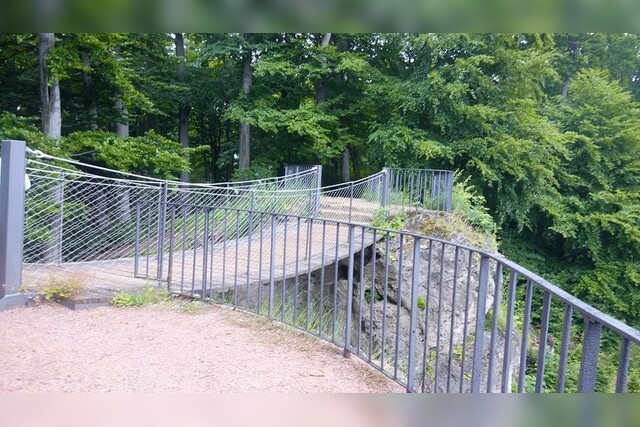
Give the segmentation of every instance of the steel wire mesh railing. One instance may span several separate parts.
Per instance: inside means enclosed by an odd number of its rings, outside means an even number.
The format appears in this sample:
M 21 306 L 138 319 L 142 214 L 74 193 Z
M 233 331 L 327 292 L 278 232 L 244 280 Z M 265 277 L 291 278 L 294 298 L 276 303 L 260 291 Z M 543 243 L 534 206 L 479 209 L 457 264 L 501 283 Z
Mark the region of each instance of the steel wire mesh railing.
M 191 184 L 147 178 L 57 158 L 41 154 L 28 160 L 26 170 L 31 179 L 32 185 L 25 198 L 25 224 L 23 282 L 28 287 L 58 282 L 70 273 L 85 285 L 105 285 L 126 283 L 143 286 L 147 279 L 158 279 L 158 268 L 154 276 L 141 275 L 134 271 L 133 260 L 136 252 L 135 227 L 139 222 L 134 208 L 139 200 L 153 200 L 157 203 L 143 212 L 146 230 L 155 235 L 148 243 L 147 253 L 157 259 L 164 250 L 164 231 L 162 227 L 166 213 L 160 207 L 161 203 L 175 202 L 234 208 L 254 208 L 295 213 L 309 213 L 308 197 L 301 201 L 296 200 L 297 192 L 280 198 L 268 197 L 283 189 L 290 191 L 299 190 L 308 193 L 317 183 L 317 168 L 288 176 L 235 183 L 209 184 Z M 95 169 L 109 177 L 88 173 L 75 167 L 90 170 Z

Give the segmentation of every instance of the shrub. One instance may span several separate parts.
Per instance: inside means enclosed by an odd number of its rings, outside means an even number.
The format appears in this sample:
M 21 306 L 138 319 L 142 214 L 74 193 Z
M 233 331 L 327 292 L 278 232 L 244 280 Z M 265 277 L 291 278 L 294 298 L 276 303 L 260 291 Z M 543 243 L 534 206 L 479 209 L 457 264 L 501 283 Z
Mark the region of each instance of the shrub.
M 495 234 L 497 231 L 497 225 L 485 205 L 485 198 L 481 195 L 477 194 L 476 189 L 469 183 L 470 177 L 462 181 L 456 181 L 453 188 L 452 201 L 452 207 L 454 211 L 460 213 L 471 225 L 487 234 Z

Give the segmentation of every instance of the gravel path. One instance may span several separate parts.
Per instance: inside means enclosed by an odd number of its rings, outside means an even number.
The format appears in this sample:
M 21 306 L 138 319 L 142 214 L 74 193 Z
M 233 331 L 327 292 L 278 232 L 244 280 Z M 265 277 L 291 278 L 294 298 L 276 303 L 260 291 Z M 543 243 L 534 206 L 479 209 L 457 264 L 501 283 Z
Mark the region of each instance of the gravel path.
M 0 375 L 0 392 L 329 392 L 401 392 L 402 388 L 354 356 L 350 359 L 343 358 L 339 349 L 312 337 L 252 315 L 234 311 L 225 307 L 179 302 L 140 308 L 122 308 L 106 307 L 76 312 L 54 304 L 0 312 L 0 340 L 3 371 Z

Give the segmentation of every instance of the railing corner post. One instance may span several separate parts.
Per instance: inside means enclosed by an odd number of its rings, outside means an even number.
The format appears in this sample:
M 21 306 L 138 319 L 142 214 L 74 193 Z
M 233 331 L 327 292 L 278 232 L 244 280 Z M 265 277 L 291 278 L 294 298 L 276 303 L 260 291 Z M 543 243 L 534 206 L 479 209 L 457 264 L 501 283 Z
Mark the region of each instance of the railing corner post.
M 381 207 L 385 208 L 388 204 L 388 200 L 390 183 L 390 169 L 385 167 L 383 170 L 382 182 L 381 193 Z
M 1 157 L 4 161 L 0 173 L 0 300 L 9 295 L 18 294 L 22 284 L 22 272 L 24 233 L 24 207 L 25 195 L 26 145 L 25 141 L 3 140 L 1 144 Z

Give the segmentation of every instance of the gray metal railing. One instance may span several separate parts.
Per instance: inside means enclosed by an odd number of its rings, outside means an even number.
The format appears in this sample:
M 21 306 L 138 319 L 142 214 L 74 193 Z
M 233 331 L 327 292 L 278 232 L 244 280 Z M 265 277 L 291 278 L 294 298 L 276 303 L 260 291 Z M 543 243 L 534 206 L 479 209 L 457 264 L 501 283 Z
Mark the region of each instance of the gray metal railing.
M 452 193 L 454 181 L 454 172 L 446 170 L 420 169 L 406 169 L 395 168 L 387 170 L 389 174 L 387 187 L 389 192 L 385 197 L 384 205 L 398 205 L 404 208 L 423 209 L 445 211 L 450 211 L 452 207 Z
M 25 220 L 25 268 L 16 270 L 15 256 L 22 258 L 22 233 L 3 233 L 0 239 L 0 276 L 4 281 L 0 306 L 25 302 L 20 293 L 21 281 L 45 280 L 53 274 L 75 272 L 92 275 L 101 284 L 118 274 L 129 282 L 164 281 L 171 292 L 226 304 L 280 320 L 333 343 L 364 360 L 411 391 L 426 392 L 463 392 L 626 391 L 633 349 L 640 345 L 640 332 L 604 314 L 498 254 L 426 236 L 377 228 L 358 216 L 373 209 L 450 208 L 452 173 L 445 171 L 386 171 L 358 181 L 320 189 L 317 170 L 300 182 L 305 188 L 283 188 L 276 179 L 237 184 L 187 185 L 130 175 L 110 179 L 31 159 L 26 163 L 33 184 L 25 199 L 25 216 L 19 215 L 24 172 L 24 143 L 3 142 L 3 157 L 11 158 L 2 169 L 0 196 L 0 230 L 20 231 Z M 617 351 L 615 373 L 602 366 L 601 348 L 609 359 L 614 347 Z M 439 205 L 431 205 L 425 200 L 438 200 Z
M 169 268 L 167 285 L 170 292 L 225 304 L 284 322 L 344 348 L 345 355 L 356 355 L 412 392 L 473 392 L 626 391 L 631 347 L 640 344 L 640 333 L 588 305 L 522 267 L 494 253 L 422 235 L 344 222 L 296 215 L 168 203 L 168 251 L 163 257 Z M 614 377 L 606 377 L 607 372 L 598 370 L 600 345 L 618 348 L 619 363 Z M 198 226 L 189 228 L 188 216 L 195 216 Z M 141 263 L 149 260 L 143 250 L 137 255 Z M 141 201 L 140 210 L 155 203 Z

